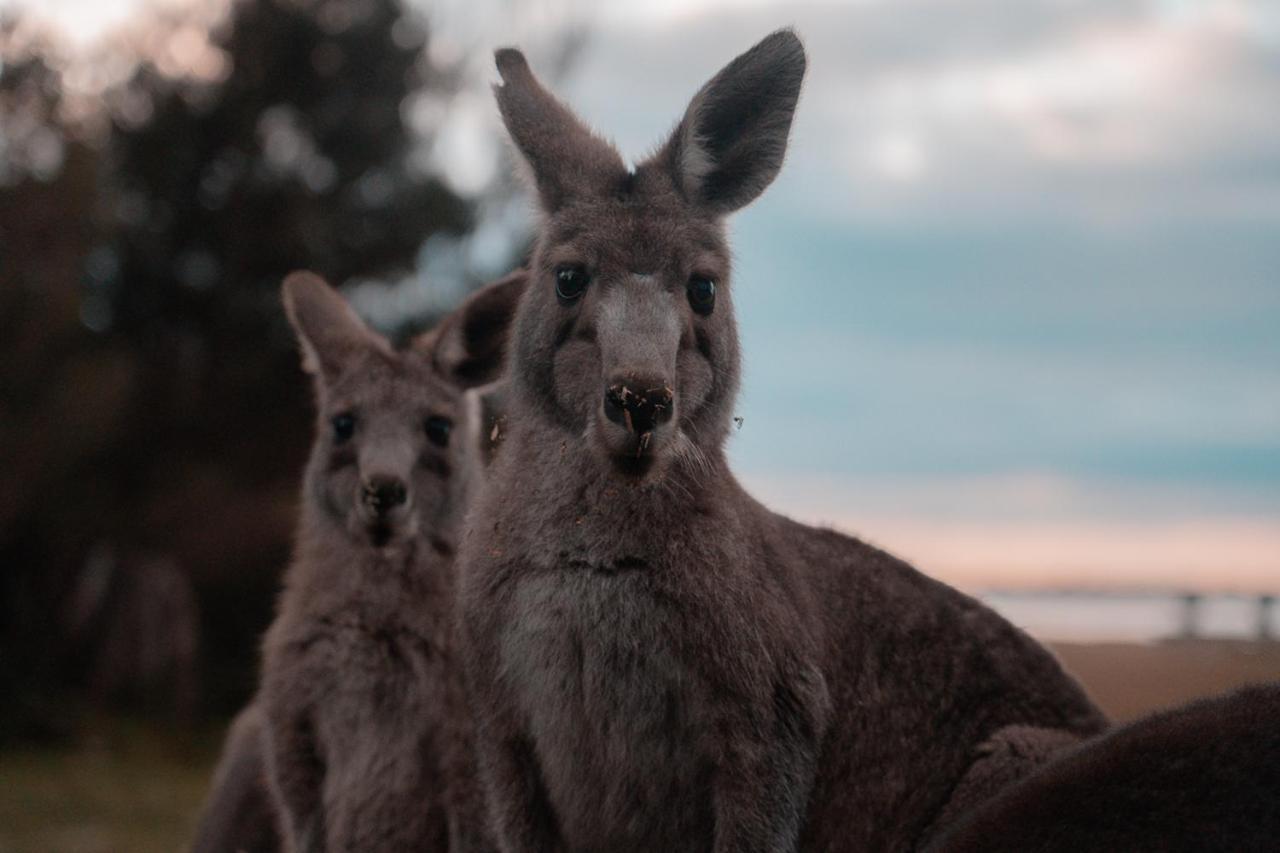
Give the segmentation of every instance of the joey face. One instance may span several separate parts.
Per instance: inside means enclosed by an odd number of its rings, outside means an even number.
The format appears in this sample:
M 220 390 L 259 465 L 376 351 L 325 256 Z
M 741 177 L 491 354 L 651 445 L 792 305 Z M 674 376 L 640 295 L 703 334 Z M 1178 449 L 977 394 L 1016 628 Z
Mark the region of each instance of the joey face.
M 503 83 L 494 89 L 505 124 L 530 169 L 543 213 L 542 229 L 532 257 L 528 291 L 515 323 L 512 379 L 521 403 L 546 422 L 580 440 L 611 470 L 632 478 L 659 477 L 672 464 L 718 448 L 726 435 L 739 374 L 739 356 L 723 218 L 759 195 L 779 170 L 805 66 L 804 52 L 794 33 L 779 30 L 729 64 L 696 94 L 672 136 L 655 154 L 630 170 L 612 146 L 595 135 L 537 81 L 520 52 L 506 48 L 495 55 Z
M 455 464 L 451 449 L 454 427 L 459 415 L 460 392 L 434 373 L 428 363 L 410 353 L 388 355 L 372 351 L 356 357 L 328 383 L 323 395 L 317 425 L 315 454 L 321 461 L 311 487 L 324 512 L 359 542 L 378 548 L 395 547 L 425 530 L 443 528 L 449 516 L 450 480 Z
M 454 475 L 464 463 L 467 442 L 461 440 L 465 389 L 493 379 L 505 358 L 507 330 L 525 280 L 522 272 L 482 289 L 405 350 L 395 351 L 385 339 L 368 328 L 334 290 L 311 273 L 294 273 L 284 281 L 284 305 L 302 348 L 304 369 L 314 376 L 318 415 L 305 499 L 320 510 L 323 518 L 359 543 L 378 549 L 394 548 L 420 535 L 444 543 L 461 509 L 460 479 Z

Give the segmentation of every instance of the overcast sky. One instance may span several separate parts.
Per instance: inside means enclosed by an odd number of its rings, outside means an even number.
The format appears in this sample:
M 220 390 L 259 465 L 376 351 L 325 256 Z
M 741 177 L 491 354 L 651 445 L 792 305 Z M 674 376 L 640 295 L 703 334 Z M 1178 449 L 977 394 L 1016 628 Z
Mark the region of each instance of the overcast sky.
M 831 519 L 856 525 L 860 512 L 977 518 L 1174 519 L 1250 516 L 1280 523 L 1280 37 L 1280 5 L 1273 3 L 1020 0 L 867 0 L 855 3 L 718 2 L 611 7 L 593 20 L 585 48 L 561 89 L 582 114 L 637 159 L 664 136 L 700 83 L 773 27 L 795 25 L 812 59 L 786 168 L 772 190 L 736 219 L 737 289 L 747 360 L 742 429 L 733 444 L 739 471 L 786 503 L 818 489 Z
M 1086 563 L 1100 575 L 1143 561 L 1114 559 L 1117 524 L 1149 545 L 1145 559 L 1167 571 L 1211 573 L 1221 564 L 1280 583 L 1280 37 L 1280 5 L 1273 0 L 872 0 L 796 3 L 773 0 L 665 0 L 612 4 L 550 0 L 512 6 L 500 0 L 426 2 L 438 25 L 433 50 L 472 58 L 473 89 L 449 114 L 422 113 L 443 128 L 433 159 L 460 189 L 474 191 L 505 165 L 490 93 L 493 46 L 518 42 L 544 75 L 566 26 L 582 29 L 584 46 L 556 87 L 591 122 L 636 160 L 665 136 L 703 80 L 775 27 L 795 25 L 811 59 L 787 164 L 773 188 L 735 220 L 736 292 L 746 355 L 742 428 L 731 444 L 737 469 L 765 500 L 807 518 L 828 520 L 965 568 L 1006 552 L 1011 529 L 1048 531 L 1022 560 L 1069 567 L 1066 551 L 1094 546 Z M 83 36 L 126 16 L 130 2 L 57 0 Z M 961 557 L 939 546 L 936 531 L 963 529 L 973 542 Z

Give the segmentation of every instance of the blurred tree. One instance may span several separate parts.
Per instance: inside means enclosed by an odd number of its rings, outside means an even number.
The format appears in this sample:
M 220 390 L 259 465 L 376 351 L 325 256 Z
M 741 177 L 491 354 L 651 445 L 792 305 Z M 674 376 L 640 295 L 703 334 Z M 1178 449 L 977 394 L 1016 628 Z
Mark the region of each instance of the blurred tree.
M 41 125 L 65 146 L 62 171 L 0 184 L 0 318 L 4 364 L 0 371 L 0 411 L 0 453 L 10 453 L 0 466 L 0 561 L 5 567 L 0 656 L 19 663 L 2 677 L 36 696 L 64 687 L 56 673 L 83 671 L 85 682 L 116 683 L 120 679 L 100 672 L 93 639 L 66 629 L 68 601 L 75 600 L 75 623 L 119 632 L 95 607 L 135 613 L 149 605 L 119 597 L 146 594 L 134 568 L 171 560 L 195 588 L 206 693 L 218 709 L 240 700 L 251 685 L 258 633 L 270 617 L 271 590 L 287 557 L 297 480 L 309 443 L 308 391 L 278 304 L 278 282 L 290 269 L 309 266 L 339 283 L 357 274 L 390 277 L 410 269 L 420 245 L 431 233 L 471 228 L 471 205 L 410 165 L 410 153 L 423 142 L 403 121 L 405 100 L 425 87 L 446 98 L 452 89 L 451 74 L 428 61 L 426 24 L 392 0 L 238 0 L 217 32 L 205 35 L 180 22 L 171 24 L 164 51 L 196 72 L 176 75 L 161 61 L 144 57 L 128 82 L 107 95 L 112 118 L 106 146 L 96 156 L 57 124 L 58 73 L 38 59 L 0 64 L 0 145 L 20 123 Z M 77 634 L 74 645 L 47 642 L 51 636 Z M 111 552 L 110 570 L 86 555 Z M 58 316 L 36 318 L 29 302 Z

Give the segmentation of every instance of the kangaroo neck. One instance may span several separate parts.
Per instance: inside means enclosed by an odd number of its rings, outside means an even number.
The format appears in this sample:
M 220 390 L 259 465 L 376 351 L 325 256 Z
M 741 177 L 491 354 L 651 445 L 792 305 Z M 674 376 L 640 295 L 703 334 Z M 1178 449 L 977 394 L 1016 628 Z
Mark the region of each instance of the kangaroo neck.
M 332 591 L 346 590 L 351 596 L 360 597 L 374 586 L 389 585 L 415 587 L 434 584 L 436 578 L 450 572 L 453 556 L 453 530 L 436 532 L 421 524 L 413 535 L 380 548 L 354 537 L 353 533 L 318 507 L 306 507 L 303 511 L 299 531 L 296 563 L 304 569 L 311 583 L 325 585 Z
M 497 537 L 495 547 L 524 555 L 536 564 L 547 566 L 580 563 L 601 567 L 634 561 L 655 562 L 663 561 L 669 544 L 662 531 L 695 524 L 697 518 L 733 514 L 740 488 L 732 476 L 721 448 L 674 458 L 660 476 L 640 481 L 617 472 L 581 438 L 554 426 L 531 421 L 512 424 L 489 474 L 476 518 L 490 519 L 486 535 Z

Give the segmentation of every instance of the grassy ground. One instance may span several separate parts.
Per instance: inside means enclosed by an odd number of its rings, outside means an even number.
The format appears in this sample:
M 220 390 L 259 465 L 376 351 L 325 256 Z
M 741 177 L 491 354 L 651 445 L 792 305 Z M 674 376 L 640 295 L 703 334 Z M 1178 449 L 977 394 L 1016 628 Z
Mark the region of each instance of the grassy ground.
M 190 837 L 221 738 L 221 729 L 182 733 L 171 726 L 116 719 L 97 719 L 84 726 L 85 733 L 73 744 L 55 748 L 24 747 L 0 752 L 0 853 L 171 853 L 182 849 Z M 1148 645 L 1057 645 L 1053 649 L 1105 710 L 1117 719 L 1127 719 L 1147 711 L 1223 691 L 1249 681 L 1280 679 L 1280 644 L 1190 641 Z
M 76 743 L 57 747 L 7 749 L 0 757 L 0 853 L 171 853 L 182 849 L 190 836 L 217 750 L 219 732 L 181 733 L 158 724 L 116 719 L 94 719 Z

